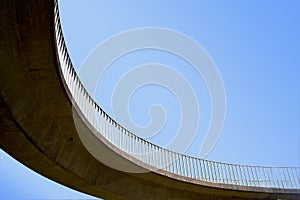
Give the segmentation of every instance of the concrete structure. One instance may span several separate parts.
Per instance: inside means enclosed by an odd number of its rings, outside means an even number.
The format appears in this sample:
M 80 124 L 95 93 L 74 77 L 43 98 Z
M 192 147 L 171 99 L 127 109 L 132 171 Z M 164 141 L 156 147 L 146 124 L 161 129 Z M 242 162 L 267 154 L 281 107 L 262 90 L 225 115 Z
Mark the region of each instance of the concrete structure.
M 96 141 L 103 155 L 134 168 L 151 169 L 151 167 L 130 158 L 121 151 L 101 138 L 94 137 L 93 129 L 78 108 L 73 112 L 70 91 L 65 90 L 67 82 L 61 78 L 62 70 L 56 47 L 56 39 L 54 21 L 54 0 L 2 0 L 0 4 L 0 86 L 1 90 L 0 101 L 0 147 L 12 156 L 35 171 L 55 181 L 79 191 L 106 199 L 230 199 L 234 198 L 243 199 L 299 199 L 300 188 L 290 189 L 259 187 L 252 187 L 199 181 L 192 178 L 181 176 L 164 171 L 159 171 L 144 173 L 128 173 L 116 170 L 105 165 L 92 156 L 86 149 L 79 138 L 73 116 L 74 112 L 79 127 L 87 134 Z

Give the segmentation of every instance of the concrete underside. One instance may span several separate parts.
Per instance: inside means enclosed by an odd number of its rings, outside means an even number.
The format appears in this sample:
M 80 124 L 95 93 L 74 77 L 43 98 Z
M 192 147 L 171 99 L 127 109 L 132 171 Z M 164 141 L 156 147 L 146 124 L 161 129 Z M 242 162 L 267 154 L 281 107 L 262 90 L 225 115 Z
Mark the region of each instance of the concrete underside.
M 295 199 L 299 198 L 299 190 L 291 190 L 287 193 L 286 191 L 277 189 L 257 189 L 238 188 L 234 186 L 223 188 L 219 185 L 210 187 L 178 180 L 152 172 L 140 174 L 131 174 L 115 170 L 103 164 L 93 157 L 85 148 L 79 138 L 75 127 L 73 118 L 72 105 L 66 92 L 59 74 L 59 66 L 56 55 L 53 26 L 53 2 L 49 0 L 0 0 L 0 87 L 1 91 L 0 100 L 0 147 L 16 159 L 33 170 L 50 179 L 79 191 L 106 199 L 233 199 Z M 120 156 L 103 144 L 103 148 L 106 148 L 107 156 Z M 83 127 L 88 131 L 87 126 L 81 121 Z

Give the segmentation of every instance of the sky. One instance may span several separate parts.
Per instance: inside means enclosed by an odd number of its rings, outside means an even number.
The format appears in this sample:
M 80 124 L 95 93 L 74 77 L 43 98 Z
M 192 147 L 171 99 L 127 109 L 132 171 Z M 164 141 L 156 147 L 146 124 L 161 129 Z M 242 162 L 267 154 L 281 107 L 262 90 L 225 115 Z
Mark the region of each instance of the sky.
M 185 35 L 199 44 L 207 53 L 215 64 L 222 78 L 226 94 L 226 114 L 224 126 L 220 136 L 212 150 L 204 159 L 240 164 L 275 166 L 300 166 L 300 40 L 299 1 L 279 1 L 273 0 L 257 1 L 187 1 L 132 1 L 126 4 L 122 1 L 114 0 L 110 1 L 90 0 L 86 1 L 72 0 L 65 0 L 60 2 L 60 9 L 63 31 L 71 59 L 79 75 L 84 62 L 95 48 L 104 41 L 114 35 L 137 28 L 154 27 L 172 30 Z M 102 108 L 112 116 L 115 116 L 115 109 L 111 102 L 114 101 L 115 88 L 119 80 L 141 65 L 149 63 L 157 63 L 167 65 L 185 78 L 193 90 L 198 103 L 199 113 L 197 117 L 199 122 L 198 129 L 191 145 L 184 153 L 198 157 L 212 114 L 211 95 L 203 78 L 195 72 L 193 66 L 180 57 L 169 52 L 152 49 L 144 49 L 131 52 L 118 58 L 110 65 L 101 78 L 94 93 L 95 99 Z M 152 105 L 161 105 L 165 113 L 165 123 L 155 136 L 145 138 L 163 147 L 175 137 L 181 121 L 181 102 L 172 91 L 156 83 L 141 86 L 127 99 L 129 116 L 137 127 L 132 127 L 123 120 L 121 124 L 133 131 L 147 126 L 152 122 L 148 112 Z M 54 198 L 73 199 L 91 198 L 72 190 L 68 189 L 38 175 L 20 164 L 1 151 L 0 156 L 1 177 L 0 184 L 5 187 L 5 192 L 0 195 L 14 199 L 50 199 Z M 18 175 L 18 179 L 6 176 L 10 172 Z

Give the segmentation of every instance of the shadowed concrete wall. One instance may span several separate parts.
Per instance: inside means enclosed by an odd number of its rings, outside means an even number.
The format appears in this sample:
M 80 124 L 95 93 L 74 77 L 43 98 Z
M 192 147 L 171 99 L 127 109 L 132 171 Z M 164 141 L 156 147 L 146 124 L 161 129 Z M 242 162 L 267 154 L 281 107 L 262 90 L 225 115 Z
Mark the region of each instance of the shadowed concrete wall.
M 0 147 L 12 156 L 35 171 L 57 182 L 83 192 L 107 199 L 229 199 L 233 198 L 258 199 L 275 199 L 279 198 L 297 199 L 298 190 L 290 190 L 288 194 L 282 189 L 271 189 L 255 188 L 248 192 L 246 187 L 242 188 L 233 186 L 223 190 L 220 184 L 210 187 L 181 181 L 152 172 L 140 174 L 133 174 L 117 171 L 106 166 L 93 157 L 84 147 L 79 138 L 74 124 L 72 106 L 59 74 L 59 65 L 57 61 L 54 38 L 53 21 L 53 2 L 49 0 L 0 0 L 0 87 L 1 91 L 0 100 Z M 107 156 L 123 159 L 119 154 L 109 148 L 99 140 L 101 150 L 106 152 Z M 84 122 L 77 118 L 84 132 L 91 134 Z

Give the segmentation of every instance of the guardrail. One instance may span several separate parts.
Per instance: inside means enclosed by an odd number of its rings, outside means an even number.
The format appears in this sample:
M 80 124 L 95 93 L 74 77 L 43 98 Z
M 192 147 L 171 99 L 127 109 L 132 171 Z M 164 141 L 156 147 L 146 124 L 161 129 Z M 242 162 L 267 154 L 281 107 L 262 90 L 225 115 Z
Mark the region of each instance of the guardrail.
M 225 163 L 210 161 L 189 156 L 171 151 L 158 146 L 143 139 L 132 133 L 120 125 L 107 114 L 102 109 L 93 99 L 88 93 L 81 82 L 73 66 L 67 50 L 62 31 L 57 0 L 54 0 L 54 27 L 57 51 L 64 82 L 65 82 L 71 94 L 73 99 L 90 124 L 105 138 L 113 145 L 147 165 L 181 176 L 187 177 L 203 181 L 214 183 L 230 184 L 242 186 L 264 187 L 286 189 L 300 189 L 300 167 L 272 167 L 258 166 L 236 165 Z

